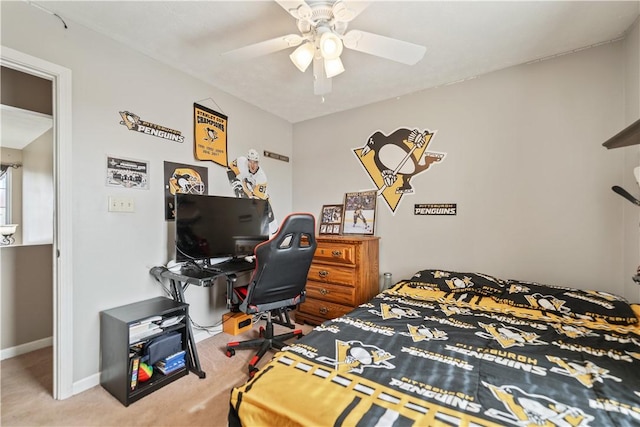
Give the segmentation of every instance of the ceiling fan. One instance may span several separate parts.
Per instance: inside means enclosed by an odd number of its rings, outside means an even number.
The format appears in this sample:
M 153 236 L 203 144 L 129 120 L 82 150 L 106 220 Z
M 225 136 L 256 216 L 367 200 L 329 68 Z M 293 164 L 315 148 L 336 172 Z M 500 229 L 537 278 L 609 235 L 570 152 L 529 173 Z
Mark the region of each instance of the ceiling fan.
M 360 30 L 346 31 L 348 24 L 368 6 L 370 2 L 339 0 L 274 0 L 297 20 L 297 28 L 301 34 L 289 34 L 236 49 L 222 54 L 233 60 L 245 60 L 272 53 L 292 47 L 298 47 L 290 54 L 290 59 L 301 72 L 305 72 L 313 62 L 314 90 L 315 95 L 323 95 L 331 92 L 331 78 L 345 71 L 340 57 L 344 47 L 409 65 L 413 65 L 423 58 L 426 48 L 419 45 Z

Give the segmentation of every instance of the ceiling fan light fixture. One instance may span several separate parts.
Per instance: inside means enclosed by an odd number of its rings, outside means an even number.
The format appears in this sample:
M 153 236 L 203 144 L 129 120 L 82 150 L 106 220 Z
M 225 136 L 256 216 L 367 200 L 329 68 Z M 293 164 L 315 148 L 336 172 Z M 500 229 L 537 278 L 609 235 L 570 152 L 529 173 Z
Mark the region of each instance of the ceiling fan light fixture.
M 345 71 L 343 64 L 340 58 L 336 58 L 334 59 L 324 59 L 324 64 L 325 74 L 327 78 L 331 78 L 336 76 L 340 74 Z
M 294 51 L 289 57 L 293 63 L 301 72 L 305 72 L 311 63 L 314 57 L 315 53 L 315 49 L 312 43 L 306 42 L 294 50 Z
M 325 60 L 330 60 L 339 58 L 343 50 L 343 46 L 342 41 L 337 35 L 330 31 L 327 31 L 322 33 L 319 44 L 320 48 L 320 52 L 322 56 Z

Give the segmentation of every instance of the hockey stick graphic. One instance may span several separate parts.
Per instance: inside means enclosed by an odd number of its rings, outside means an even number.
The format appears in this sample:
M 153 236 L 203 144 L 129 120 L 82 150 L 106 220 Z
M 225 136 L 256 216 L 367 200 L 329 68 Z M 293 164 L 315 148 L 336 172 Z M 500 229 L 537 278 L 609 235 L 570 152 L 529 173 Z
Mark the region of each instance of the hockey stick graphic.
M 636 205 L 640 206 L 640 200 L 634 197 L 628 192 L 626 190 L 619 186 L 614 186 L 613 185 L 612 190 L 631 202 L 632 203 Z

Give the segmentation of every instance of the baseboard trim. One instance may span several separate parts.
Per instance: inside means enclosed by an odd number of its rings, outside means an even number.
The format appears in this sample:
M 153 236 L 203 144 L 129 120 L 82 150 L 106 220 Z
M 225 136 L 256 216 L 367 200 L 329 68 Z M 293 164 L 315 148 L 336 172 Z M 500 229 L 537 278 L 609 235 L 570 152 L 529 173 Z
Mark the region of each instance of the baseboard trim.
M 73 383 L 72 390 L 72 395 L 76 395 L 92 388 L 100 384 L 100 373 L 96 373 L 79 381 Z
M 96 373 L 79 381 L 73 383 L 73 395 L 81 393 L 93 387 L 100 385 L 100 373 Z M 196 343 L 211 337 L 216 334 L 221 332 L 221 326 L 219 331 L 214 329 L 213 333 L 204 331 L 200 331 L 194 334 L 194 338 Z
M 0 353 L 0 360 L 4 360 L 47 347 L 53 346 L 53 337 L 46 338 L 17 346 L 1 350 Z M 100 373 L 96 373 L 72 384 L 72 396 L 83 392 L 100 384 Z M 204 331 L 199 331 L 193 335 L 196 343 L 211 337 L 221 332 L 221 326 L 219 331 L 214 328 L 213 333 Z
M 14 357 L 47 347 L 53 346 L 53 337 L 49 337 L 5 349 L 0 351 L 0 360 L 3 360 Z

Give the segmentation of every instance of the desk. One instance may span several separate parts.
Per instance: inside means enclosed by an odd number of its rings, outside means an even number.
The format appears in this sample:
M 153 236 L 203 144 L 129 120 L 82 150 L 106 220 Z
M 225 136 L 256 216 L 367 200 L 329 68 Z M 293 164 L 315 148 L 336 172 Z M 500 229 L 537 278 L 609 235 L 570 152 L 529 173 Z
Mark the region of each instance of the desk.
M 184 292 L 189 285 L 193 285 L 205 287 L 211 287 L 219 277 L 225 276 L 227 284 L 227 308 L 231 307 L 230 292 L 237 278 L 236 273 L 239 273 L 252 270 L 255 267 L 249 263 L 238 263 L 236 268 L 232 271 L 220 272 L 212 271 L 210 276 L 197 278 L 185 275 L 179 272 L 174 272 L 163 266 L 154 267 L 150 269 L 150 274 L 154 276 L 159 282 L 165 279 L 169 280 L 172 297 L 175 301 L 182 303 L 186 303 Z M 205 378 L 206 374 L 201 368 L 191 324 L 190 318 L 187 323 L 188 349 L 187 365 L 190 371 L 196 374 L 200 379 Z

